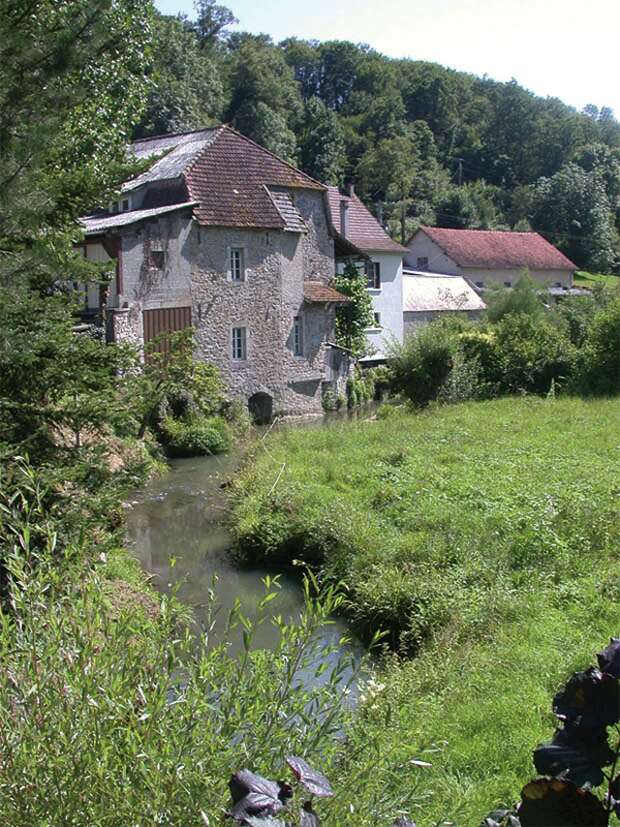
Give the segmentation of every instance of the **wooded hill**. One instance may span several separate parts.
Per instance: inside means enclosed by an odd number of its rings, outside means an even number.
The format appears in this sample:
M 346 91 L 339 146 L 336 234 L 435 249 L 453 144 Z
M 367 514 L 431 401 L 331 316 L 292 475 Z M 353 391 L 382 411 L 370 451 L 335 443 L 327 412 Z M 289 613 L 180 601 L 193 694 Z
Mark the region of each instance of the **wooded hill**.
M 209 0 L 200 0 L 196 20 L 155 16 L 148 107 L 135 132 L 135 137 L 185 130 L 224 121 L 322 181 L 337 185 L 350 176 L 355 182 L 359 193 L 398 238 L 407 236 L 422 223 L 451 227 L 537 229 L 579 265 L 595 271 L 609 271 L 619 258 L 620 198 L 620 126 L 610 109 L 588 106 L 580 113 L 557 99 L 538 97 L 514 82 L 502 83 L 416 60 L 390 59 L 366 45 L 340 41 L 307 41 L 291 38 L 276 45 L 269 36 L 228 31 L 235 19 L 232 11 Z

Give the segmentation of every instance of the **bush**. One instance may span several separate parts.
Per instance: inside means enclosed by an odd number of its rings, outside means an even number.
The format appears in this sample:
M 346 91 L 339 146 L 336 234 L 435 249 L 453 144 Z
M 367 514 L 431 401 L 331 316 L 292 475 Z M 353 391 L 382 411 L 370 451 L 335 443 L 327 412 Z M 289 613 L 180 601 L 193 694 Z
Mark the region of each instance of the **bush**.
M 389 347 L 389 368 L 393 390 L 406 396 L 416 407 L 424 407 L 431 401 L 436 399 L 453 366 L 458 349 L 458 335 L 454 327 L 442 321 L 437 321 L 425 326 L 416 333 L 406 337 L 402 345 L 393 341 Z
M 487 308 L 487 318 L 493 323 L 498 322 L 505 317 L 512 314 L 524 314 L 532 318 L 536 318 L 542 316 L 545 310 L 545 303 L 548 299 L 547 291 L 531 278 L 526 269 L 513 288 L 493 287 L 485 297 Z
M 168 416 L 163 421 L 161 431 L 163 444 L 168 455 L 172 457 L 181 457 L 216 454 L 229 450 L 232 441 L 230 425 L 221 417 L 178 419 Z
M 495 346 L 497 348 L 500 383 L 500 389 L 508 393 L 522 391 L 536 393 L 547 393 L 553 383 L 565 383 L 570 377 L 574 369 L 575 351 L 565 331 L 544 317 L 534 318 L 521 314 L 505 316 L 495 327 Z
M 620 393 L 620 298 L 615 298 L 609 305 L 595 316 L 579 357 L 577 384 L 582 392 L 593 395 L 615 395 Z

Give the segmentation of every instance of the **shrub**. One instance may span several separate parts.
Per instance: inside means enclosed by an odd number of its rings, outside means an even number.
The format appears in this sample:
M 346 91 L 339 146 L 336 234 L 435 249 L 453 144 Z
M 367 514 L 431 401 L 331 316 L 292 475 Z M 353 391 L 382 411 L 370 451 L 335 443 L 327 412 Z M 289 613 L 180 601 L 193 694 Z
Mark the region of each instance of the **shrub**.
M 495 327 L 496 344 L 500 374 L 500 389 L 506 392 L 524 391 L 535 393 L 547 393 L 552 382 L 561 384 L 569 379 L 574 368 L 575 351 L 564 330 L 545 318 L 533 318 L 520 313 L 504 317 Z
M 487 318 L 493 323 L 498 322 L 505 317 L 512 314 L 524 314 L 531 318 L 541 317 L 545 310 L 545 303 L 548 299 L 546 290 L 530 277 L 529 273 L 526 269 L 512 289 L 507 289 L 502 287 L 492 288 L 485 296 L 487 307 Z
M 609 305 L 595 316 L 579 357 L 577 384 L 583 393 L 595 395 L 614 395 L 620 393 L 620 298 L 615 298 Z
M 323 392 L 322 403 L 323 409 L 327 412 L 331 412 L 339 410 L 345 402 L 344 398 L 336 392 L 335 388 L 329 387 Z
M 441 388 L 452 369 L 458 348 L 458 336 L 454 327 L 438 320 L 429 324 L 417 332 L 406 337 L 402 345 L 393 341 L 389 346 L 389 367 L 392 385 L 395 391 L 403 394 L 416 406 L 423 407 L 436 398 Z
M 231 443 L 231 430 L 227 422 L 221 417 L 178 419 L 169 416 L 164 419 L 161 430 L 163 443 L 167 454 L 172 457 L 179 457 L 214 454 L 221 453 L 229 450 Z

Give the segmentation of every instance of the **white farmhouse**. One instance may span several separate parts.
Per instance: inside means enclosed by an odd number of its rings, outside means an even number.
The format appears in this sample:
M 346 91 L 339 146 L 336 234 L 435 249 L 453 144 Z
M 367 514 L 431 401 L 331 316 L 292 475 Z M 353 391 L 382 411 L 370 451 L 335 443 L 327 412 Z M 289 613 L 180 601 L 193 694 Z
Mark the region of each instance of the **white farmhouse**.
M 345 195 L 336 187 L 328 187 L 328 200 L 332 225 L 337 234 L 345 239 L 369 257 L 365 265 L 368 291 L 372 298 L 374 318 L 374 325 L 366 333 L 374 361 L 384 355 L 386 341 L 393 338 L 402 343 L 403 337 L 403 312 L 402 261 L 407 249 L 393 240 L 355 194 L 353 187 L 349 186 L 348 191 Z
M 405 261 L 407 267 L 420 271 L 463 276 L 479 291 L 494 285 L 513 287 L 526 268 L 533 279 L 554 293 L 569 292 L 573 287 L 573 277 L 576 265 L 538 233 L 454 229 L 421 227 L 409 241 Z

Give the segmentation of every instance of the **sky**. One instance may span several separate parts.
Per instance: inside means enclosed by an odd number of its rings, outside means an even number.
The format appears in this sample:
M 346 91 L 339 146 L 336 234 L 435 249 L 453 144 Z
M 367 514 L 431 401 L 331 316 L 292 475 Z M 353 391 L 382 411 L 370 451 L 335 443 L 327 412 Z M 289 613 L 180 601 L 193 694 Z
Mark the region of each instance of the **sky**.
M 365 43 L 390 56 L 429 60 L 447 66 L 500 80 L 515 78 L 522 85 L 540 95 L 557 97 L 579 109 L 588 103 L 611 107 L 620 119 L 620 0 L 479 0 L 298 0 L 218 0 L 232 9 L 239 21 L 236 29 L 271 35 L 276 42 L 290 36 L 317 40 L 342 39 Z M 163 13 L 193 15 L 193 0 L 155 0 L 156 7 Z

